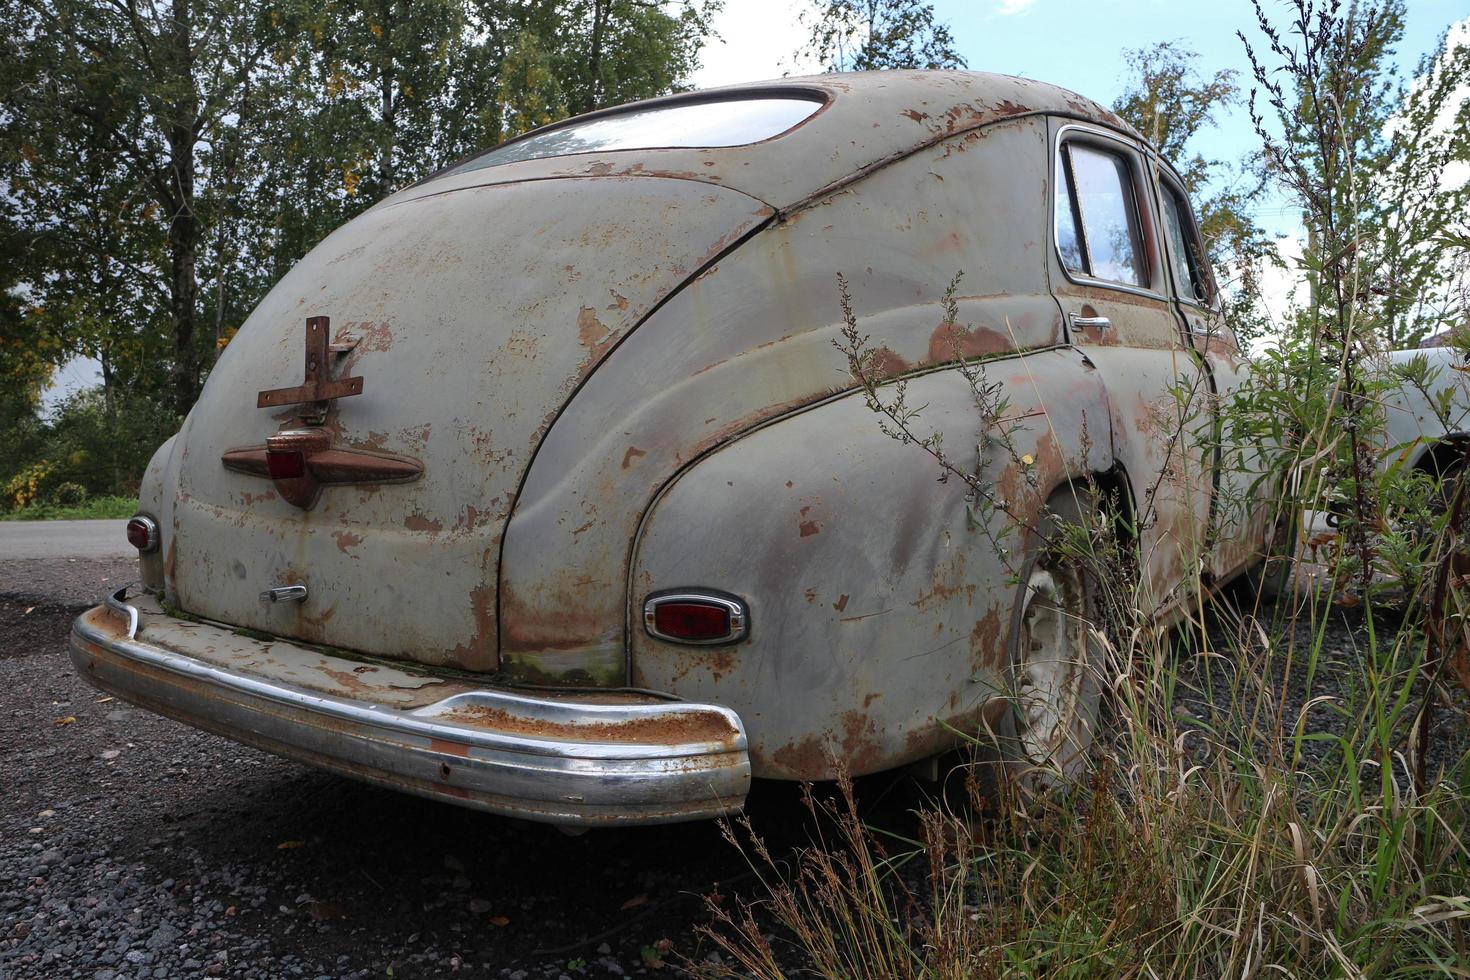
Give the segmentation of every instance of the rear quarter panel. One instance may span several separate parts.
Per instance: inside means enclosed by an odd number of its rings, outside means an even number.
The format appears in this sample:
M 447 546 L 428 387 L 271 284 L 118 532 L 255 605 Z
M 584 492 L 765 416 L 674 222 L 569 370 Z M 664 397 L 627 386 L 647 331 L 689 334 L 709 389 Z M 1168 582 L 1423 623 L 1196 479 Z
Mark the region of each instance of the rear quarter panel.
M 631 636 L 633 684 L 732 707 L 746 724 L 755 775 L 797 779 L 831 778 L 835 760 L 857 775 L 929 756 L 953 743 L 952 728 L 974 730 L 987 701 L 1000 691 L 1009 652 L 1016 574 L 1041 506 L 1056 485 L 1111 465 L 1107 402 L 1099 378 L 1075 349 L 1059 348 L 990 362 L 986 378 L 1005 384 L 1016 458 L 992 445 L 978 479 L 1007 510 L 1001 511 L 974 496 L 959 477 L 948 477 L 922 448 L 886 437 L 861 394 L 841 396 L 768 425 L 690 466 L 657 502 L 638 542 L 631 591 L 636 599 L 662 588 L 713 586 L 741 595 L 751 606 L 751 636 L 735 646 L 704 648 L 665 643 L 636 628 Z M 938 431 L 958 466 L 975 466 L 979 414 L 966 381 L 951 368 L 911 380 L 910 403 L 924 406 L 919 431 Z

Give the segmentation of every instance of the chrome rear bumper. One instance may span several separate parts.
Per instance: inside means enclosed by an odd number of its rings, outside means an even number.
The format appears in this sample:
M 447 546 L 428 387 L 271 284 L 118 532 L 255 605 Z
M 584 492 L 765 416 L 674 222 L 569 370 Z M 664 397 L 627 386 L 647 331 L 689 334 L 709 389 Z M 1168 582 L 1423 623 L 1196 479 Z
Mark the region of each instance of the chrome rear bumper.
M 252 639 L 223 627 L 168 617 L 150 598 L 118 594 L 74 621 L 70 655 L 81 676 L 97 687 L 163 715 L 305 763 L 400 790 L 497 813 L 569 826 L 661 823 L 712 817 L 739 809 L 749 789 L 750 771 L 745 732 L 738 716 L 727 708 L 628 695 L 602 699 L 528 695 L 362 663 L 280 640 Z

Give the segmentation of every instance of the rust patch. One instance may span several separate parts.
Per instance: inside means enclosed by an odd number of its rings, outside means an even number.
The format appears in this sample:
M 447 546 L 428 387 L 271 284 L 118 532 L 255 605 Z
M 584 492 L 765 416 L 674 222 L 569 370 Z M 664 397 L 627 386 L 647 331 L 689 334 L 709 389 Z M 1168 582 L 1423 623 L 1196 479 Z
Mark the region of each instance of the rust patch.
M 838 600 L 833 605 L 834 610 L 840 613 L 844 611 L 847 606 L 850 597 L 846 594 L 842 594 Z
M 351 550 L 361 544 L 363 540 L 362 536 L 346 530 L 333 533 L 333 537 L 340 552 L 346 554 L 350 554 Z
M 444 720 L 506 733 L 559 740 L 674 745 L 693 743 L 728 742 L 736 737 L 737 731 L 723 716 L 707 712 L 670 713 L 620 722 L 591 722 L 583 724 L 530 719 L 490 706 L 466 705 L 438 717 Z
M 437 534 L 443 530 L 443 522 L 436 518 L 431 518 L 421 514 L 412 514 L 404 519 L 403 524 L 404 528 L 412 531 L 433 533 Z
M 303 616 L 303 621 L 307 624 L 319 631 L 336 615 L 337 609 L 335 604 L 314 617 Z M 358 673 L 362 672 L 361 668 L 358 668 L 353 672 Z
M 599 319 L 595 308 L 583 306 L 579 312 L 578 321 L 579 343 L 585 348 L 594 349 L 607 340 L 611 332 Z
M 892 377 L 903 373 L 911 369 L 912 365 L 905 359 L 887 347 L 882 346 L 872 353 L 871 369 L 880 377 Z
M 387 321 L 346 323 L 339 331 L 335 343 L 348 343 L 352 338 L 356 338 L 356 343 L 348 357 L 354 364 L 360 353 L 375 352 L 382 352 L 390 350 L 395 340 L 392 329 Z
M 458 645 L 449 652 L 450 661 L 468 670 L 489 670 L 498 665 L 496 653 L 498 637 L 495 588 L 483 584 L 470 590 L 469 596 L 475 631 L 468 642 Z
M 977 588 L 976 583 L 967 583 L 954 586 L 950 586 L 940 582 L 935 582 L 929 592 L 921 592 L 911 605 L 920 610 L 924 610 L 936 600 L 943 603 L 955 596 L 963 594 L 969 601 L 973 601 Z
M 431 738 L 429 748 L 433 752 L 467 758 L 469 752 L 468 746 L 463 743 L 435 738 Z
M 821 779 L 831 771 L 832 753 L 824 737 L 812 733 L 797 742 L 783 746 L 772 753 L 771 761 L 787 777 L 799 779 Z
M 1003 665 L 1007 659 L 1001 643 L 1002 622 L 999 607 L 993 607 L 985 616 L 975 622 L 969 637 L 973 664 L 977 667 L 998 667 Z
M 624 455 L 620 468 L 624 470 L 628 470 L 632 462 L 635 458 L 646 456 L 647 452 L 638 448 L 633 446 L 629 446 Z
M 968 329 L 950 322 L 941 322 L 932 333 L 928 342 L 927 363 L 943 363 L 954 360 L 958 357 L 969 358 L 985 356 L 1010 351 L 1013 346 L 1008 338 L 998 331 L 987 328 Z
M 841 715 L 843 731 L 841 743 L 845 765 L 855 776 L 879 769 L 881 761 L 881 751 L 874 723 L 862 711 L 850 710 Z
M 318 667 L 319 671 L 339 684 L 344 692 L 354 695 L 364 694 L 373 695 L 378 693 L 376 688 L 363 682 L 351 671 L 341 671 L 332 669 L 323 664 Z
M 929 118 L 929 114 L 915 109 L 907 109 L 900 114 L 915 122 L 921 123 Z

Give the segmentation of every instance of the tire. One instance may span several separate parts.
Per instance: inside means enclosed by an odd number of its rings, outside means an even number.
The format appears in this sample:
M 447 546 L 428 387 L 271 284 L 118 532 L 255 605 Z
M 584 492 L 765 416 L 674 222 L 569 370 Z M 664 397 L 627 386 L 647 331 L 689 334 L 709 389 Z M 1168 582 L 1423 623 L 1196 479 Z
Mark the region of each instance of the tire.
M 1005 783 L 1027 796 L 1069 787 L 1085 777 L 1101 714 L 1104 650 L 1098 631 L 1102 626 L 1100 585 L 1095 564 L 1067 552 L 1065 529 L 1103 519 L 1096 495 L 1077 484 L 1054 493 L 1030 542 L 1021 569 L 1010 632 L 1009 708 L 994 731 L 994 744 L 982 751 L 975 774 L 981 792 L 992 799 L 1005 793 Z

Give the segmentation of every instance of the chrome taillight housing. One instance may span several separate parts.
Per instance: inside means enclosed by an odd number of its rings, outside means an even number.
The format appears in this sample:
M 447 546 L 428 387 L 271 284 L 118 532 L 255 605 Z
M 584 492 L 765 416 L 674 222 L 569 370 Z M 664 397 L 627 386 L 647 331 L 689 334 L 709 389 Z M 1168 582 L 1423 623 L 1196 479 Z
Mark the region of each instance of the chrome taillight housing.
M 735 643 L 745 638 L 749 631 L 749 613 L 745 602 L 737 596 L 713 590 L 693 588 L 685 588 L 652 593 L 646 598 L 644 606 L 644 624 L 649 636 L 669 642 L 700 645 L 714 645 Z
M 129 520 L 126 526 L 126 534 L 128 542 L 141 553 L 145 554 L 154 552 L 158 549 L 160 540 L 158 525 L 152 518 L 144 514 L 138 514 Z

